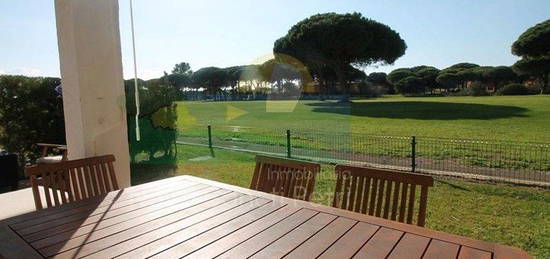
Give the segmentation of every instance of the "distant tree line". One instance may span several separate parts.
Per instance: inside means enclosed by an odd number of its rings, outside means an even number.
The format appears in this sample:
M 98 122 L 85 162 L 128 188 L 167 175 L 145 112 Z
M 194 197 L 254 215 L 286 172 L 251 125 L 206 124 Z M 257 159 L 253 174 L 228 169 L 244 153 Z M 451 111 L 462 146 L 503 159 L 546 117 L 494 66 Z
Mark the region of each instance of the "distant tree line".
M 476 64 L 468 63 L 458 63 L 442 70 L 429 66 L 418 66 L 410 68 L 401 68 L 393 71 L 387 75 L 387 80 L 394 88 L 396 92 L 406 95 L 445 94 L 484 95 L 497 91 L 510 83 L 519 83 L 527 81 L 532 77 L 516 73 L 511 67 L 503 66 L 480 66 Z
M 458 63 L 442 70 L 432 67 L 424 66 L 396 69 L 387 75 L 387 79 L 398 93 L 406 95 L 420 95 L 437 92 L 442 93 L 450 93 L 468 95 L 486 95 L 492 92 L 499 94 L 523 94 L 546 93 L 550 91 L 548 84 L 550 72 L 550 19 L 528 29 L 514 42 L 511 49 L 513 54 L 522 58 L 510 67 L 504 66 L 482 66 L 470 63 Z
M 526 84 L 530 93 L 540 93 L 545 92 L 543 86 L 534 75 L 519 72 L 512 66 L 482 66 L 470 63 L 459 63 L 441 70 L 431 66 L 420 66 L 395 69 L 391 73 L 375 72 L 367 75 L 362 71 L 351 66 L 347 68 L 344 77 L 348 90 L 343 89 L 336 75 L 329 69 L 323 70 L 323 77 L 313 74 L 305 75 L 308 71 L 301 71 L 285 63 L 272 59 L 260 65 L 246 65 L 223 68 L 213 67 L 202 68 L 194 72 L 165 74 L 162 78 L 142 81 L 145 88 L 154 85 L 169 87 L 176 89 L 173 93 L 180 100 L 185 99 L 186 93 L 194 92 L 203 94 L 206 98 L 220 94 L 233 95 L 233 100 L 238 100 L 236 96 L 246 95 L 264 98 L 268 95 L 273 98 L 295 97 L 300 95 L 300 89 L 309 84 L 315 87 L 312 93 L 320 97 L 343 95 L 373 97 L 385 94 L 402 94 L 408 96 L 416 96 L 429 94 L 446 95 L 486 95 L 497 92 L 508 84 Z
M 409 96 L 416 96 L 429 94 L 448 95 L 527 94 L 548 92 L 548 76 L 550 72 L 550 20 L 540 23 L 524 32 L 512 46 L 512 53 L 523 58 L 511 66 L 482 66 L 471 63 L 459 63 L 443 69 L 425 65 L 408 68 L 399 68 L 388 74 L 377 72 L 367 75 L 361 70 L 373 64 L 391 64 L 405 53 L 406 45 L 397 32 L 385 25 L 363 17 L 360 13 L 344 14 L 327 13 L 312 16 L 294 25 L 286 35 L 275 41 L 273 50 L 274 58 L 261 64 L 253 65 L 234 66 L 225 68 L 211 67 L 201 68 L 193 73 L 188 63 L 184 62 L 176 65 L 171 74 L 166 74 L 161 78 L 155 80 L 169 86 L 175 87 L 181 92 L 200 92 L 207 98 L 220 94 L 232 96 L 234 100 L 245 95 L 255 99 L 264 98 L 268 95 L 272 98 L 282 98 L 299 95 L 299 90 L 307 88 L 322 100 L 327 96 L 362 96 L 367 97 L 397 93 Z

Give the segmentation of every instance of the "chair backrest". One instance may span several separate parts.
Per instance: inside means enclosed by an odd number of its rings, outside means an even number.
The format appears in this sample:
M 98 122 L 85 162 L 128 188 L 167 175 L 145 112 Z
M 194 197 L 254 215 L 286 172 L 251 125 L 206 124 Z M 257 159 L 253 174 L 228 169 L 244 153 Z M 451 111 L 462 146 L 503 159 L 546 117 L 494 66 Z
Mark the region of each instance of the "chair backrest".
M 286 197 L 291 198 L 309 201 L 313 192 L 316 176 L 320 169 L 320 164 L 290 159 L 271 157 L 258 155 L 256 158 L 256 165 L 250 188 L 256 190 L 270 193 Z
M 113 155 L 100 156 L 75 160 L 69 160 L 53 164 L 42 164 L 29 167 L 25 170 L 26 176 L 29 177 L 37 211 L 44 208 L 40 194 L 40 189 L 43 189 L 44 197 L 47 207 L 51 207 L 79 200 L 94 197 L 118 189 L 118 185 L 113 165 L 115 158 Z
M 429 176 L 388 170 L 342 165 L 337 165 L 335 169 L 337 176 L 336 188 L 333 203 L 333 207 L 339 208 L 410 224 L 413 224 L 413 214 L 415 214 L 416 185 L 420 186 L 420 193 L 419 206 L 417 212 L 418 217 L 415 223 L 419 226 L 425 226 L 428 187 L 433 186 L 433 178 Z

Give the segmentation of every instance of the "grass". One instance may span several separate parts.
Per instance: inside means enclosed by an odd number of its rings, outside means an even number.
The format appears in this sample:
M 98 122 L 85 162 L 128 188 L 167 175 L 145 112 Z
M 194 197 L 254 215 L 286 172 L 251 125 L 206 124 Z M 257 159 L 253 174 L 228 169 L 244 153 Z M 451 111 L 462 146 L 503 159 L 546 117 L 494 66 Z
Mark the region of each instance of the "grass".
M 332 101 L 252 101 L 230 102 L 178 102 L 178 130 L 191 133 L 199 126 L 201 135 L 204 136 L 204 127 L 209 124 L 217 126 L 239 126 L 243 128 L 262 129 L 320 129 L 331 132 L 358 133 L 384 135 L 438 137 L 465 139 L 489 139 L 509 141 L 538 142 L 550 142 L 550 122 L 550 96 L 501 96 L 479 97 L 409 97 L 391 96 L 374 99 L 354 101 L 350 104 L 342 104 Z
M 226 140 L 225 145 L 236 146 L 247 149 L 280 153 L 285 151 L 285 130 L 292 129 L 292 147 L 304 149 L 307 154 L 318 151 L 339 152 L 343 151 L 394 158 L 405 158 L 410 155 L 410 135 L 418 136 L 417 156 L 430 160 L 445 160 L 449 163 L 477 167 L 539 171 L 550 171 L 550 145 L 520 145 L 507 142 L 550 142 L 550 95 L 540 96 L 441 97 L 406 97 L 394 96 L 365 100 L 356 100 L 349 104 L 343 104 L 333 101 L 252 101 L 230 102 L 179 102 L 177 106 L 178 115 L 177 122 L 178 136 L 183 140 L 200 138 L 203 145 L 207 138 L 206 125 L 213 125 L 213 138 L 216 145 Z M 485 143 L 439 141 L 443 138 L 493 140 Z M 390 139 L 377 137 L 381 135 L 398 136 Z
M 436 179 L 435 186 L 430 189 L 428 205 L 427 226 L 429 228 L 482 240 L 499 243 L 522 248 L 536 258 L 550 258 L 550 192 L 530 188 L 468 182 L 449 179 Z M 180 174 L 187 174 L 248 188 L 254 165 L 254 155 L 247 153 L 180 145 L 177 154 L 177 164 L 141 166 L 134 167 L 132 173 L 133 185 L 149 181 Z M 315 189 L 314 202 L 330 205 L 331 195 L 334 190 L 334 177 L 332 177 L 332 166 L 323 164 L 323 170 Z

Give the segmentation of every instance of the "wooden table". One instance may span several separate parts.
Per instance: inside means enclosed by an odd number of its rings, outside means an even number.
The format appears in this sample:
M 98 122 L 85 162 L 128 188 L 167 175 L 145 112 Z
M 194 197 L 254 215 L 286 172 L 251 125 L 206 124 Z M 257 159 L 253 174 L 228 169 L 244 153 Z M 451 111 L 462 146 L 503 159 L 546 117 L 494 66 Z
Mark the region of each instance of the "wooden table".
M 186 256 L 192 258 L 209 258 L 217 256 L 221 258 L 274 258 L 278 257 L 297 258 L 344 258 L 348 257 L 367 258 L 494 258 L 530 258 L 527 254 L 519 249 L 467 238 L 306 202 L 299 201 L 189 176 L 179 176 L 108 193 L 100 198 L 77 202 L 16 217 L 3 221 L 0 231 L 0 253 L 6 258 L 40 258 L 44 257 L 67 258 L 106 258 L 118 256 L 125 258 L 140 258 L 152 256 L 156 258 L 173 258 Z

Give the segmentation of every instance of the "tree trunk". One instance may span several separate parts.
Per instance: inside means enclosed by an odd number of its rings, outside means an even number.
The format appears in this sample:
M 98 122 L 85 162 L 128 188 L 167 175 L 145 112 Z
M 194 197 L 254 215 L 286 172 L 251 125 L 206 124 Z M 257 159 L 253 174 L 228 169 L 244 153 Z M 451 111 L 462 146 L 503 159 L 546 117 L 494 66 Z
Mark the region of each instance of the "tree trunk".
M 547 92 L 548 82 L 548 73 L 544 73 L 541 78 L 542 83 L 541 90 L 540 94 L 543 94 Z
M 338 83 L 339 85 L 342 89 L 342 95 L 341 102 L 344 103 L 348 103 L 350 100 L 350 90 L 346 80 L 345 79 L 343 70 L 336 68 L 335 71 L 336 74 L 338 79 Z

